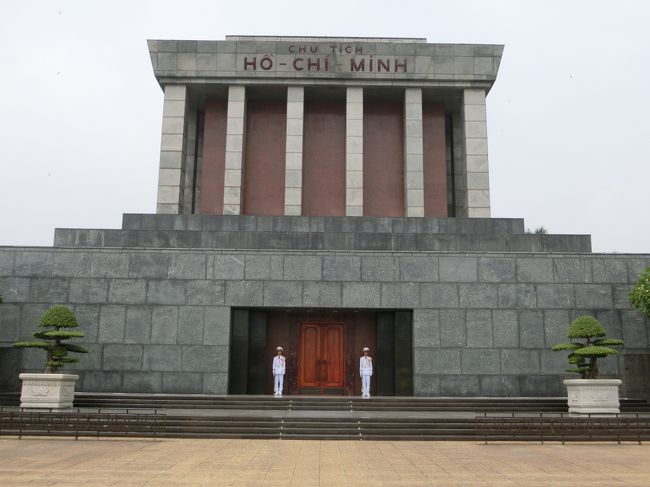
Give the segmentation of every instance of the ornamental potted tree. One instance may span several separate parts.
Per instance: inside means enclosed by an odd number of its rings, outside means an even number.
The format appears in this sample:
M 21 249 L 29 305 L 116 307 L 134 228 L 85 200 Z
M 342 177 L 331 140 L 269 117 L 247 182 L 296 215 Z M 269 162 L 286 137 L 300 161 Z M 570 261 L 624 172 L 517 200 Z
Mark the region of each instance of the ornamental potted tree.
M 21 373 L 19 376 L 22 381 L 21 408 L 42 408 L 63 409 L 72 408 L 74 397 L 75 382 L 79 379 L 79 375 L 58 373 L 66 364 L 79 362 L 79 358 L 68 356 L 69 352 L 82 353 L 88 353 L 86 349 L 77 345 L 63 342 L 71 338 L 80 338 L 86 336 L 82 331 L 71 330 L 79 325 L 73 310 L 65 306 L 57 305 L 50 307 L 40 320 L 39 329 L 31 335 L 37 340 L 17 342 L 12 345 L 17 348 L 31 348 L 42 349 L 47 352 L 46 369 L 44 373 Z
M 552 351 L 569 351 L 568 361 L 573 366 L 565 371 L 580 374 L 580 379 L 568 379 L 563 381 L 567 388 L 568 397 L 569 413 L 587 414 L 592 413 L 620 413 L 618 389 L 621 383 L 621 379 L 599 379 L 598 359 L 619 353 L 611 347 L 624 345 L 622 340 L 606 338 L 606 331 L 599 321 L 589 316 L 582 316 L 573 321 L 569 329 L 568 336 L 572 341 L 568 343 L 563 343 L 553 346 Z
M 644 316 L 650 320 L 650 267 L 647 267 L 641 274 L 634 289 L 629 294 L 629 299 L 632 306 L 640 312 Z

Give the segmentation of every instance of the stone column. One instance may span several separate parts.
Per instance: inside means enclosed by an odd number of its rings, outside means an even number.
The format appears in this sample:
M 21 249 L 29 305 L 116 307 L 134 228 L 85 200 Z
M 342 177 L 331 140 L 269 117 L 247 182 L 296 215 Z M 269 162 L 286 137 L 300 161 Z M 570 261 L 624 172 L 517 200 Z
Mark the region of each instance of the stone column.
M 304 113 L 304 87 L 288 87 L 287 96 L 286 154 L 285 157 L 285 194 L 284 215 L 302 215 L 302 187 L 303 135 Z
M 463 93 L 463 106 L 462 111 L 465 155 L 466 185 L 466 205 L 468 217 L 490 217 L 490 207 L 487 130 L 486 115 L 486 97 L 484 89 L 465 89 Z
M 244 153 L 244 138 L 246 103 L 245 86 L 230 86 L 228 94 L 225 164 L 224 185 L 224 198 L 223 213 L 237 215 L 242 213 L 242 196 Z
M 183 213 L 185 173 L 187 138 L 188 111 L 187 100 L 187 87 L 183 85 L 165 85 L 164 90 L 164 100 L 160 158 L 157 203 L 157 213 L 176 214 Z
M 452 140 L 453 154 L 453 186 L 449 186 L 454 189 L 454 200 L 455 204 L 453 216 L 458 217 L 467 217 L 466 200 L 467 200 L 466 189 L 466 177 L 465 168 L 466 162 L 464 152 L 464 137 L 462 112 L 462 108 L 461 110 L 452 114 L 452 132 L 453 136 Z
M 404 145 L 405 157 L 404 182 L 405 214 L 409 217 L 424 217 L 424 184 L 423 161 L 423 135 L 422 112 L 422 90 L 418 88 L 405 88 L 404 111 Z
M 195 201 L 196 189 L 194 183 L 194 174 L 196 170 L 196 166 L 197 126 L 197 110 L 188 110 L 188 117 L 186 135 L 186 149 L 184 187 L 183 209 L 182 213 L 191 214 Z
M 363 89 L 359 87 L 348 87 L 346 95 L 346 216 L 363 216 Z

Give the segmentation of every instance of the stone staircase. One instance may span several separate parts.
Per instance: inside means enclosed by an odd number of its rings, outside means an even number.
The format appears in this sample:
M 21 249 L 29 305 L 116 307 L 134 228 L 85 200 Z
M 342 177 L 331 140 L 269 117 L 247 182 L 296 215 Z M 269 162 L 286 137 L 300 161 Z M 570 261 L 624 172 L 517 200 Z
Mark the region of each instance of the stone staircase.
M 366 399 L 354 396 L 285 396 L 277 398 L 269 395 L 252 396 L 248 395 L 234 395 L 156 394 L 101 393 L 76 392 L 74 404 L 75 408 L 147 410 L 179 409 L 208 411 L 212 410 L 267 411 L 304 411 L 379 412 L 468 413 L 503 412 L 512 413 L 562 413 L 567 411 L 566 398 L 504 397 L 372 397 Z M 621 411 L 627 413 L 650 412 L 650 403 L 643 399 L 623 398 L 621 402 Z M 0 393 L 0 406 L 9 407 L 18 407 L 20 402 L 20 393 Z
M 387 397 L 365 399 L 358 397 L 285 396 L 278 398 L 270 396 L 241 396 L 179 395 L 157 394 L 119 394 L 77 393 L 75 397 L 75 407 L 94 408 L 205 409 L 260 411 L 268 410 L 289 411 L 388 411 L 411 412 L 479 412 L 489 411 L 544 412 L 566 412 L 566 398 L 465 398 L 461 397 L 439 398 Z
M 247 418 L 243 420 L 239 418 L 189 418 L 181 416 L 168 416 L 166 420 L 165 431 L 159 435 L 164 437 L 203 438 L 257 438 L 280 439 L 356 440 L 468 440 L 476 438 L 474 419 L 469 418 L 460 418 L 456 419 L 388 418 L 375 419 L 367 418 Z
M 386 397 L 363 399 L 355 397 L 319 397 L 295 396 L 276 398 L 265 396 L 232 396 L 77 393 L 73 412 L 22 412 L 17 408 L 19 397 L 16 393 L 0 394 L 0 435 L 141 436 L 199 438 L 241 438 L 347 440 L 473 440 L 484 438 L 486 425 L 478 420 L 485 418 L 503 418 L 528 424 L 532 417 L 536 422 L 572 420 L 566 413 L 566 398 L 432 398 Z M 624 420 L 615 426 L 598 423 L 599 435 L 593 437 L 589 427 L 583 423 L 575 439 L 620 439 L 622 432 L 630 431 L 639 438 L 650 437 L 650 405 L 646 400 L 623 399 L 620 406 Z M 534 435 L 518 437 L 510 432 L 509 439 L 536 439 Z M 80 415 L 87 419 L 68 421 L 71 427 L 65 428 L 66 420 Z M 78 430 L 78 424 L 92 424 L 95 428 Z M 122 416 L 131 418 L 132 426 L 118 420 Z

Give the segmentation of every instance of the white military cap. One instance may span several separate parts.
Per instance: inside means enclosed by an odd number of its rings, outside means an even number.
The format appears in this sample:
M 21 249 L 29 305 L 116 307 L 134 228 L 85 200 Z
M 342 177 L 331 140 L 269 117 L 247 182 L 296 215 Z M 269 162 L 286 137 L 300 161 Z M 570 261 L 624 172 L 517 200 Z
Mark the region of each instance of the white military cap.
M 280 346 L 279 345 L 276 349 L 277 352 L 277 350 L 281 351 L 284 349 Z
M 371 350 L 367 347 L 365 347 L 361 350 L 364 351 L 369 351 Z

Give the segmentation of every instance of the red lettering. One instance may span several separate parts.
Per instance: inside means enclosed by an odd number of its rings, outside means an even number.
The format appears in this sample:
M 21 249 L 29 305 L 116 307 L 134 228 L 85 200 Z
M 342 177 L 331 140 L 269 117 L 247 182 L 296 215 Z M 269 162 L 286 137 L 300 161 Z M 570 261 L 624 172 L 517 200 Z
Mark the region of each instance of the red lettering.
M 369 65 L 369 71 L 372 72 L 373 72 L 373 58 L 374 57 L 370 56 Z
M 252 58 L 252 61 L 249 61 L 247 57 L 244 57 L 244 70 L 248 70 L 248 66 L 252 66 L 252 70 L 256 70 L 256 57 Z
M 403 63 L 399 63 L 396 59 L 395 61 L 394 68 L 395 72 L 399 72 L 397 71 L 401 68 L 404 73 L 407 71 L 407 59 L 405 58 Z
M 382 67 L 386 72 L 390 72 L 390 61 L 389 59 L 385 60 L 379 59 L 377 61 L 377 71 L 380 72 L 382 71 Z
M 354 58 L 351 58 L 350 63 L 350 71 L 365 71 L 365 59 L 361 59 L 358 65 Z
M 303 59 L 304 58 L 295 58 L 293 62 L 293 68 L 298 71 L 302 71 L 304 69 L 301 65 L 299 68 L 298 63 L 298 62 L 302 63 Z
M 336 48 L 338 47 L 334 44 L 335 45 L 329 45 L 330 49 L 331 49 L 332 53 L 336 53 Z
M 273 62 L 271 58 L 267 56 L 264 56 L 260 62 L 260 67 L 264 70 L 268 70 L 272 68 L 273 64 Z
M 308 58 L 307 64 L 308 68 L 308 71 L 312 71 L 313 69 L 311 68 L 315 68 L 316 71 L 320 71 L 320 58 L 316 58 L 316 62 L 314 62 L 313 63 L 312 58 Z
M 310 50 L 311 53 L 317 53 L 318 51 L 318 46 L 316 45 L 311 45 L 309 50 Z
M 362 47 L 355 47 L 355 54 L 362 54 Z
M 303 46 L 299 46 L 298 51 L 298 53 L 306 53 L 306 48 L 303 44 Z

